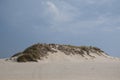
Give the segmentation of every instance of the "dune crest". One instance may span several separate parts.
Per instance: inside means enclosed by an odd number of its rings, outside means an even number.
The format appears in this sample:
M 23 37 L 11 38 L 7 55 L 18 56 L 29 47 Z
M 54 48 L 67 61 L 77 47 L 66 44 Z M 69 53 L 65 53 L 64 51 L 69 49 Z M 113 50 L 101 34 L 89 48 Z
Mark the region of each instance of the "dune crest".
M 103 51 L 100 49 L 96 47 L 88 46 L 78 46 L 68 45 L 52 44 L 35 44 L 27 48 L 22 52 L 20 52 L 12 56 L 10 59 L 11 60 L 19 62 L 27 62 L 31 61 L 36 62 L 40 60 L 48 60 L 53 61 L 51 60 L 55 61 L 59 60 L 68 61 L 76 61 L 87 60 L 102 59 L 114 59 L 111 57 Z
M 96 47 L 88 46 L 75 46 L 69 45 L 51 44 L 35 44 L 27 48 L 22 52 L 16 54 L 6 61 L 4 60 L 6 59 L 0 59 L 0 79 L 3 80 L 120 80 L 120 62 L 119 58 L 114 58 L 108 55 L 103 51 L 100 49 Z M 23 63 L 18 63 L 18 62 L 22 62 Z

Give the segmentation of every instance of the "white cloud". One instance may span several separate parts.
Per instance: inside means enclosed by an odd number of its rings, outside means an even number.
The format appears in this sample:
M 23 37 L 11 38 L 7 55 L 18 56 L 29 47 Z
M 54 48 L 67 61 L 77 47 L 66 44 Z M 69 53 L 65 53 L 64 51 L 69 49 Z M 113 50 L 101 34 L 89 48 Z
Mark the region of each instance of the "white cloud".
M 52 20 L 56 22 L 65 20 L 66 17 L 65 14 L 63 14 L 61 10 L 56 6 L 57 5 L 52 2 L 48 1 L 45 3 L 47 4 L 47 8 L 48 12 L 47 12 L 48 14 L 51 18 L 51 20 L 54 19 Z
M 57 3 L 51 1 L 47 1 L 46 3 L 47 7 L 46 8 L 47 12 L 46 10 L 47 15 L 51 16 L 51 19 L 55 20 L 54 21 L 59 23 L 64 22 L 68 22 L 74 19 L 76 14 L 75 10 L 76 11 L 77 11 L 76 8 L 75 8 L 71 5 L 64 1 L 59 1 L 61 2 Z
M 101 31 L 105 31 L 110 32 L 114 30 L 119 30 L 120 28 L 115 28 L 113 27 L 118 26 L 120 25 L 115 25 L 119 23 L 118 21 L 120 21 L 119 19 L 115 19 L 117 18 L 109 12 L 106 12 L 103 14 L 98 11 L 97 13 L 93 12 L 89 10 L 87 10 L 87 13 L 91 13 L 90 14 L 86 14 L 86 9 L 86 8 L 80 6 L 72 5 L 68 2 L 64 1 L 57 1 L 59 2 L 51 1 L 45 1 L 46 10 L 47 12 L 47 16 L 50 16 L 49 19 L 52 25 L 48 25 L 50 26 L 48 27 L 54 31 L 58 32 L 78 34 L 82 33 L 86 33 L 96 30 Z M 100 0 L 102 1 L 96 0 L 85 0 L 82 2 L 85 2 L 89 4 L 99 4 L 109 3 L 114 0 L 109 1 L 107 0 Z M 81 9 L 82 7 L 83 9 L 83 10 Z M 88 17 L 88 18 L 86 17 L 87 15 Z M 97 6 L 100 7 L 102 6 Z M 92 6 L 94 5 L 90 5 Z M 92 14 L 92 18 L 91 16 Z
M 48 7 L 49 12 L 50 12 L 55 16 L 59 16 L 59 11 L 55 4 L 49 1 L 46 2 L 46 3 Z

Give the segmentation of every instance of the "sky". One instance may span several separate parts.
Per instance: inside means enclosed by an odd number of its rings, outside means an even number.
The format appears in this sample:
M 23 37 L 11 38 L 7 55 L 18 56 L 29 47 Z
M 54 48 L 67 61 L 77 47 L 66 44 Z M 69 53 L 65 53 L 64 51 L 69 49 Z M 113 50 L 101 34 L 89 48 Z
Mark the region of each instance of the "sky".
M 63 44 L 67 44 L 79 46 L 83 45 L 88 46 L 93 46 L 98 47 L 100 48 L 111 56 L 120 57 L 120 0 L 0 0 L 0 58 L 4 58 L 9 57 L 18 52 L 22 51 L 26 48 L 36 43 L 50 43 Z

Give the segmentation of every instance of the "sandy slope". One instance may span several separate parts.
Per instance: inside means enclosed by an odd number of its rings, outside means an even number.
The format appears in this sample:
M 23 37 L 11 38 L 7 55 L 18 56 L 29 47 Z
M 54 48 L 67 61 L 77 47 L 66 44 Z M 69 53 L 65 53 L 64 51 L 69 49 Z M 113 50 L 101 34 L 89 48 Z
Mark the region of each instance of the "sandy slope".
M 120 59 L 111 57 L 107 55 L 102 51 L 99 50 L 99 49 L 87 47 L 83 47 L 83 49 L 78 47 L 71 46 L 57 45 L 52 45 L 52 49 L 51 46 L 51 45 L 42 44 L 42 47 L 39 43 L 35 48 L 35 50 L 41 51 L 40 55 L 42 52 L 47 51 L 44 53 L 48 55 L 40 58 L 43 59 L 38 62 L 31 62 L 21 63 L 15 62 L 18 56 L 18 55 L 14 57 L 10 58 L 12 60 L 5 61 L 5 59 L 0 59 L 0 80 L 120 80 Z M 64 53 L 67 52 L 69 53 L 69 55 Z M 57 47 L 58 48 L 53 48 L 53 47 Z M 33 47 L 32 45 L 32 49 L 34 49 Z M 29 48 L 28 51 L 26 52 L 29 52 Z M 31 52 L 31 47 L 30 50 Z M 43 47 L 43 51 L 42 49 Z M 82 53 L 81 51 L 82 49 Z M 53 52 L 54 51 L 56 52 Z M 22 54 L 23 56 L 23 53 Z M 84 55 L 81 55 L 82 54 Z
M 40 61 L 36 63 L 36 62 L 18 63 L 16 62 L 6 61 L 3 59 L 1 59 L 0 62 L 0 80 L 120 80 L 120 61 L 116 60 L 105 60 L 101 59 L 97 60 L 84 60 L 77 62 L 79 61 L 65 61 L 59 60 L 55 61 L 51 60 L 51 62 L 49 59 L 47 60 Z

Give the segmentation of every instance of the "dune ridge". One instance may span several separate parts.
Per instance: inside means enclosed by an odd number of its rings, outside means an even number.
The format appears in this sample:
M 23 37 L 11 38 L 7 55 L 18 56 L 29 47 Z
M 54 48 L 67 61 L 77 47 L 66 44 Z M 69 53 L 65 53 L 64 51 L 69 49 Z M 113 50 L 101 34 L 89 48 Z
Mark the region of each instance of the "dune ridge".
M 51 44 L 35 44 L 27 48 L 22 52 L 18 53 L 14 55 L 10 58 L 6 59 L 0 59 L 0 80 L 120 80 L 120 60 L 119 58 L 115 58 L 110 56 L 100 49 L 96 47 L 88 46 L 75 46 L 69 45 Z
M 37 43 L 39 44 L 35 44 L 27 48 L 22 52 L 20 52 L 12 56 L 10 59 L 11 60 L 19 62 L 31 62 L 29 61 L 38 62 L 40 60 L 46 60 L 51 58 L 54 62 L 55 58 L 57 60 L 61 58 L 61 60 L 73 60 L 69 58 L 74 58 L 74 59 L 76 58 L 78 60 L 84 60 L 82 59 L 86 60 L 91 59 L 89 60 L 98 59 L 114 59 L 111 57 L 102 50 L 96 47 L 88 46 L 78 46 L 68 45 L 52 44 L 43 44 Z

